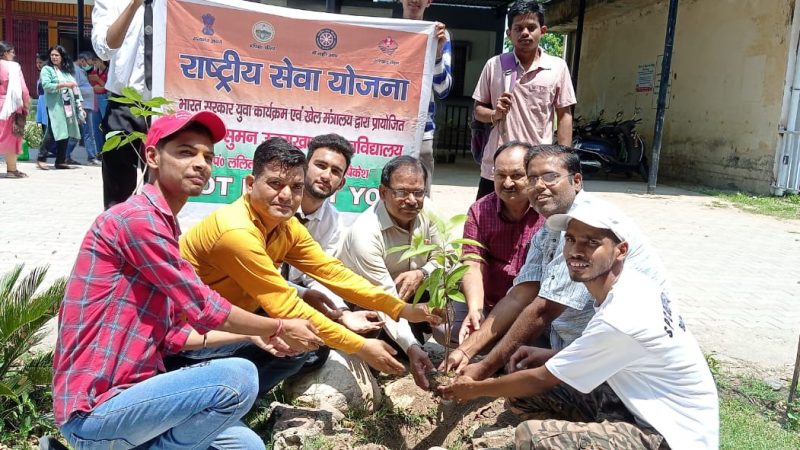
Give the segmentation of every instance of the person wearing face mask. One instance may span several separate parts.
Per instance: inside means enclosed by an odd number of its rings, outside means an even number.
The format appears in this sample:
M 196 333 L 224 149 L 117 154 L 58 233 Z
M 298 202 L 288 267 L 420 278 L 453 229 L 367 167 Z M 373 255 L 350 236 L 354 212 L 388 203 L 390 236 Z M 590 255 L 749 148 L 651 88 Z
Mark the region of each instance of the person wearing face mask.
M 464 245 L 464 254 L 474 254 L 480 257 L 481 261 L 469 260 L 465 262 L 470 268 L 462 282 L 462 287 L 467 304 L 455 303 L 456 313 L 453 329 L 459 345 L 472 333 L 478 330 L 484 319 L 511 287 L 525 260 L 531 238 L 543 225 L 545 218 L 534 210 L 526 196 L 527 180 L 524 162 L 526 154 L 533 146 L 527 143 L 512 141 L 500 147 L 494 154 L 494 192 L 478 200 L 470 207 L 464 229 L 464 237 L 479 242 L 483 247 Z
M 81 52 L 76 61 L 75 77 L 83 99 L 83 106 L 85 115 L 80 123 L 81 134 L 87 154 L 87 164 L 97 166 L 101 164 L 97 158 L 98 154 L 98 148 L 96 144 L 94 129 L 97 127 L 94 114 L 97 110 L 97 103 L 95 97 L 94 89 L 88 78 L 88 74 L 93 68 L 91 62 L 95 56 L 90 52 Z M 70 139 L 67 150 L 67 164 L 80 165 L 80 163 L 72 158 L 73 149 L 78 145 L 78 139 Z
M 428 172 L 421 161 L 411 156 L 405 155 L 390 160 L 382 170 L 379 191 L 379 201 L 361 214 L 351 226 L 340 247 L 338 256 L 347 267 L 374 283 L 381 286 L 387 292 L 410 303 L 419 285 L 438 267 L 431 252 L 400 261 L 402 252 L 386 253 L 389 248 L 410 244 L 413 237 L 419 235 L 431 243 L 439 242 L 439 235 L 433 222 L 424 211 L 430 211 L 425 205 Z M 448 339 L 443 336 L 442 329 L 431 329 L 423 325 L 410 325 L 405 321 L 395 321 L 385 317 L 384 336 L 395 342 L 408 357 L 411 365 L 411 372 L 417 385 L 426 390 L 430 387 L 424 373 L 434 368 L 427 354 L 421 347 L 426 338 L 424 334 L 433 332 L 434 336 L 442 344 L 446 346 Z

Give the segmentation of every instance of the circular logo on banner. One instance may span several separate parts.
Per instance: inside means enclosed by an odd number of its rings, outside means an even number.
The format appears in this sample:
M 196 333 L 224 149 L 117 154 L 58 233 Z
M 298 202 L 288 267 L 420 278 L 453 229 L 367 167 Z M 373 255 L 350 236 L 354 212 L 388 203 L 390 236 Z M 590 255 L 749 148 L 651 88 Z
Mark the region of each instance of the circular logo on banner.
M 254 24 L 252 31 L 253 36 L 257 41 L 265 43 L 271 41 L 275 34 L 273 25 L 268 22 L 261 21 Z
M 333 29 L 325 28 L 318 31 L 316 35 L 316 45 L 322 50 L 331 50 L 337 46 L 338 40 L 337 34 Z

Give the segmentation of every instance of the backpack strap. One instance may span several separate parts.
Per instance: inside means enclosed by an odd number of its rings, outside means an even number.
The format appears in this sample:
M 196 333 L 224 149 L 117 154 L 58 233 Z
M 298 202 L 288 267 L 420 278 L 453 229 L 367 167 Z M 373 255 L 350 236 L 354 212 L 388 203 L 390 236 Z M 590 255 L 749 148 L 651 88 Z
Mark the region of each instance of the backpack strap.
M 517 74 L 516 66 L 517 66 L 516 60 L 515 56 L 513 52 L 507 52 L 500 55 L 501 70 L 505 76 L 510 75 L 509 91 L 513 90 L 514 85 L 516 84 Z

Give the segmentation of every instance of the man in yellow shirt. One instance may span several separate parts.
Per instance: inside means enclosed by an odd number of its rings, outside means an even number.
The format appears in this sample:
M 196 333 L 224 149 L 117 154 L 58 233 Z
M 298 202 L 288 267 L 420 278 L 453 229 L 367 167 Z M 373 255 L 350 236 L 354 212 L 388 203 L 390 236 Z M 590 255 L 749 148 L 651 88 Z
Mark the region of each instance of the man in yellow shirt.
M 248 311 L 264 310 L 271 318 L 306 318 L 319 329 L 319 335 L 328 346 L 358 356 L 375 369 L 392 374 L 402 374 L 405 367 L 392 356 L 397 353 L 386 343 L 376 339 L 367 339 L 352 332 L 306 304 L 280 274 L 279 267 L 284 261 L 320 282 L 336 294 L 365 308 L 382 311 L 394 319 L 404 318 L 411 322 L 439 323 L 439 318 L 428 313 L 426 305 L 409 305 L 349 270 L 338 260 L 326 254 L 294 215 L 302 201 L 307 161 L 302 152 L 281 138 L 271 138 L 257 147 L 253 160 L 253 173 L 246 178 L 246 194 L 238 200 L 217 210 L 184 234 L 180 241 L 181 255 L 193 265 L 202 280 L 234 304 Z M 270 364 L 279 363 L 266 352 L 261 351 L 264 361 L 254 361 L 259 369 L 261 392 L 277 383 Z M 299 370 L 304 358 L 300 357 L 295 370 Z M 295 373 L 285 369 L 284 377 Z

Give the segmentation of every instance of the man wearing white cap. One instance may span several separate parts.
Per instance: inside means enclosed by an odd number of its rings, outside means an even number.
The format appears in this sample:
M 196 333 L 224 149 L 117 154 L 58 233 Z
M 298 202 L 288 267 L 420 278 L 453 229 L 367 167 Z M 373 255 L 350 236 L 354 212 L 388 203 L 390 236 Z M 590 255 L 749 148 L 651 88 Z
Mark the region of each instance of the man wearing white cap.
M 463 378 L 442 389 L 445 397 L 465 400 L 482 396 L 511 396 L 540 395 L 552 389 L 574 389 L 585 395 L 606 381 L 637 419 L 631 422 L 599 422 L 590 409 L 580 422 L 557 420 L 529 420 L 517 426 L 515 442 L 517 449 L 550 448 L 573 448 L 577 443 L 590 448 L 617 449 L 639 448 L 652 449 L 717 449 L 719 437 L 719 413 L 716 387 L 701 350 L 683 321 L 664 286 L 626 264 L 630 248 L 627 238 L 630 229 L 625 222 L 604 208 L 583 203 L 566 214 L 552 215 L 546 225 L 554 231 L 565 231 L 564 255 L 570 278 L 585 285 L 594 299 L 595 314 L 580 337 L 541 366 L 494 379 L 479 381 Z

